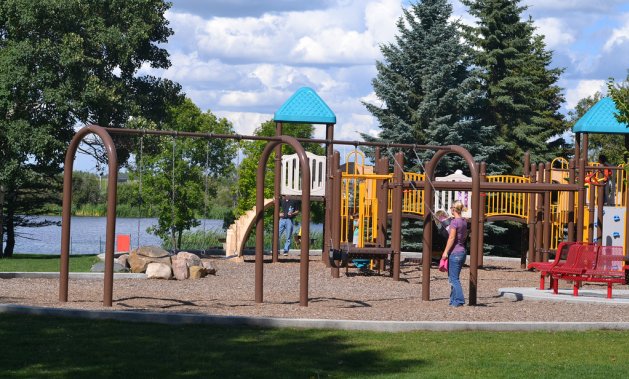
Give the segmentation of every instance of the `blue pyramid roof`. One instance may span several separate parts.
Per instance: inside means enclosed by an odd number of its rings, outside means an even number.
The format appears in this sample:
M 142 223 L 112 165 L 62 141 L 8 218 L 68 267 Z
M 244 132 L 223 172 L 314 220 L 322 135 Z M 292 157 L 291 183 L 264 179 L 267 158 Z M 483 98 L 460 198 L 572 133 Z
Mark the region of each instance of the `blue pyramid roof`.
M 303 87 L 298 90 L 281 106 L 279 110 L 275 112 L 274 120 L 276 122 L 308 123 L 313 124 L 336 124 L 336 116 L 323 100 L 322 100 L 314 90 L 308 87 Z
M 629 129 L 627 124 L 618 122 L 615 116 L 619 113 L 614 102 L 610 97 L 604 97 L 587 111 L 575 124 L 573 127 L 573 133 L 590 133 L 613 134 L 629 134 Z

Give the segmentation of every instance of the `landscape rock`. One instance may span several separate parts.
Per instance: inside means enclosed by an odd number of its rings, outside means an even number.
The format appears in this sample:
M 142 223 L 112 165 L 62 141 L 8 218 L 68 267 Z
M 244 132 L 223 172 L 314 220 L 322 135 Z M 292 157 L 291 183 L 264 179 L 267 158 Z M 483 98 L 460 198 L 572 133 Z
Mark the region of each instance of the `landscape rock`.
M 202 262 L 202 267 L 205 268 L 208 275 L 216 275 L 217 270 L 216 269 L 211 263 L 210 261 L 206 260 Z
M 208 275 L 207 269 L 201 266 L 192 266 L 189 268 L 190 274 L 190 279 L 199 279 L 204 277 Z
M 170 266 L 164 263 L 160 263 L 152 262 L 147 265 L 146 271 L 146 275 L 147 279 L 170 279 L 172 276 L 172 270 Z
M 126 268 L 130 267 L 129 266 L 128 264 L 129 254 L 124 254 L 114 260 L 116 261 L 121 265 Z
M 189 275 L 189 270 L 187 262 L 185 258 L 178 255 L 171 258 L 171 265 L 175 279 L 179 280 L 183 280 L 188 279 Z
M 169 253 L 165 250 L 156 246 L 142 246 L 132 251 L 129 255 L 128 262 L 132 272 L 137 273 L 141 273 L 146 271 L 147 267 L 150 263 L 163 263 L 170 266 L 171 260 Z
M 188 252 L 182 251 L 177 254 L 177 258 L 185 260 L 188 266 L 188 267 L 195 266 L 201 266 L 201 259 L 196 255 Z

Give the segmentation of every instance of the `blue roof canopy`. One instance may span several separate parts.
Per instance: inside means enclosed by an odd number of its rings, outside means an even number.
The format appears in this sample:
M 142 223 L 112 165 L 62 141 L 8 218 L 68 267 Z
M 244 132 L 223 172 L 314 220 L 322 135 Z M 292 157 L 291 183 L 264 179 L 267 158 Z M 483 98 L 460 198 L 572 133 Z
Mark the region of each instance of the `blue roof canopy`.
M 274 113 L 274 122 L 306 123 L 315 124 L 336 124 L 336 116 L 323 100 L 322 100 L 314 90 L 308 87 L 303 87 L 298 90 L 281 106 L 279 110 Z
M 618 122 L 615 116 L 619 113 L 613 100 L 609 97 L 604 97 L 587 111 L 575 124 L 572 129 L 574 133 L 589 133 L 612 134 L 629 134 L 629 129 L 627 124 Z

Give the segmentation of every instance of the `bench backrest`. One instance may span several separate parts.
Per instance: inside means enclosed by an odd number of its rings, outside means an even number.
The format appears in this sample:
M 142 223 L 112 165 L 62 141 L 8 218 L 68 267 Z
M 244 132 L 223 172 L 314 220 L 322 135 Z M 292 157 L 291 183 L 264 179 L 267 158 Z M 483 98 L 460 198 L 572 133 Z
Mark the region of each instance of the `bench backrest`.
M 600 246 L 599 249 L 596 267 L 596 271 L 605 271 L 611 273 L 609 274 L 623 273 L 624 269 L 623 265 L 625 260 L 623 248 L 620 246 Z
M 567 254 L 566 261 L 561 266 L 565 268 L 575 268 L 580 267 L 579 265 L 581 260 L 581 256 L 584 245 L 577 244 L 576 244 L 569 247 L 568 256 Z
M 591 270 L 595 268 L 597 263 L 597 258 L 599 250 L 599 246 L 590 244 L 586 245 L 582 245 L 580 249 L 581 252 L 579 265 L 576 267 L 582 268 L 587 270 Z
M 560 262 L 563 263 L 567 260 L 567 257 L 570 250 L 573 246 L 577 245 L 576 242 L 561 242 L 557 247 L 556 253 L 553 262 L 554 263 L 556 264 Z

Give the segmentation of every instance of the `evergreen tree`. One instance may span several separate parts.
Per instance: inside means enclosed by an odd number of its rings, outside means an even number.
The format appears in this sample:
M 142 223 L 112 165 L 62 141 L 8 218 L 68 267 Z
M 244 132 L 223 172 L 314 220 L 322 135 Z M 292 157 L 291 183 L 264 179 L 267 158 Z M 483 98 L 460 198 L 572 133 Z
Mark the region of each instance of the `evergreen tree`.
M 494 127 L 483 125 L 475 114 L 481 107 L 482 94 L 470 69 L 470 50 L 461 43 L 461 34 L 458 22 L 451 22 L 452 6 L 445 0 L 424 0 L 410 5 L 397 22 L 398 33 L 394 42 L 380 47 L 385 61 L 376 61 L 377 75 L 372 82 L 375 94 L 381 100 L 381 104 L 364 103 L 370 113 L 378 119 L 382 131 L 377 139 L 364 135 L 365 140 L 436 145 L 460 145 L 468 149 L 476 159 L 489 161 L 490 171 L 495 171 L 501 168 L 498 154 L 501 148 L 494 143 Z M 409 169 L 416 169 L 420 160 L 427 161 L 434 152 L 421 152 L 405 151 L 405 161 Z M 455 168 L 467 168 L 457 156 L 443 161 L 438 168 L 440 174 L 452 173 Z
M 568 129 L 559 110 L 563 100 L 561 90 L 556 84 L 563 69 L 549 68 L 553 54 L 547 50 L 542 36 L 534 35 L 535 29 L 531 18 L 523 22 L 520 17 L 526 7 L 519 6 L 520 0 L 462 0 L 463 4 L 468 5 L 470 14 L 477 18 L 477 27 L 467 27 L 467 38 L 475 48 L 475 64 L 478 68 L 480 83 L 486 97 L 485 111 L 481 114 L 485 124 L 496 125 L 501 144 L 506 148 L 506 161 L 510 167 L 508 173 L 521 172 L 523 153 L 530 150 L 532 161 L 548 161 L 560 154 L 565 141 L 556 137 Z
M 483 94 L 471 69 L 470 48 L 462 43 L 462 36 L 459 23 L 450 21 L 452 6 L 445 0 L 424 0 L 409 5 L 397 23 L 398 32 L 394 42 L 380 47 L 385 61 L 376 63 L 377 75 L 372 82 L 375 94 L 381 100 L 381 104 L 365 104 L 370 113 L 378 119 L 382 130 L 377 140 L 363 134 L 366 140 L 434 145 L 460 145 L 468 149 L 476 161 L 488 161 L 488 172 L 500 171 L 505 168 L 499 157 L 501 148 L 496 142 L 494 128 L 490 123 L 483 124 L 477 115 L 482 108 Z M 403 249 L 419 250 L 422 234 L 416 221 L 405 221 L 403 229 Z M 405 155 L 406 171 L 423 171 L 421 164 L 432 157 L 433 151 L 415 152 L 406 150 Z M 457 168 L 462 169 L 468 175 L 467 165 L 457 156 L 449 155 L 437 166 L 437 175 L 451 174 Z

